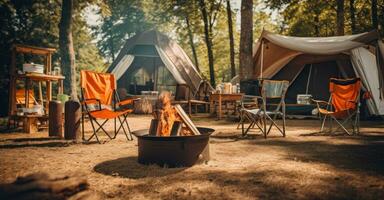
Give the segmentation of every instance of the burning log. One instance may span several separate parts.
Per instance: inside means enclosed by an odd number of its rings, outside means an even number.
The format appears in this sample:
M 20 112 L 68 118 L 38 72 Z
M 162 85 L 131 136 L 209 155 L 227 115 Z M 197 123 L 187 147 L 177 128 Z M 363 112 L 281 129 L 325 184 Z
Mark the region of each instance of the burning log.
M 200 133 L 195 126 L 188 116 L 181 107 L 180 105 L 172 106 L 171 103 L 171 96 L 169 92 L 164 92 L 160 94 L 157 104 L 157 109 L 153 113 L 154 118 L 151 122 L 149 134 L 158 136 L 193 135 L 200 135 Z M 184 123 L 187 127 L 181 127 Z

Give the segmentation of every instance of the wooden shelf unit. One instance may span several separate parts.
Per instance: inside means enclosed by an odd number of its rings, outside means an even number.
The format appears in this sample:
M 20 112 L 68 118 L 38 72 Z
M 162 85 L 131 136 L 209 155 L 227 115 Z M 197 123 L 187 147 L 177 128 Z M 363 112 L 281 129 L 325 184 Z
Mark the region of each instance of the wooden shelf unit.
M 58 82 L 58 94 L 63 94 L 63 81 L 66 77 L 59 75 L 51 75 L 52 69 L 52 55 L 56 50 L 52 48 L 45 48 L 22 45 L 13 45 L 12 52 L 12 58 L 10 70 L 9 103 L 9 116 L 16 116 L 17 111 L 16 94 L 16 89 L 17 81 L 24 81 L 25 85 L 25 108 L 29 108 L 30 104 L 29 92 L 32 81 L 39 82 L 39 99 L 41 100 L 41 104 L 45 107 L 45 115 L 47 115 L 49 107 L 48 103 L 52 100 L 52 82 Z M 32 73 L 18 74 L 16 64 L 16 58 L 17 54 L 29 54 L 41 56 L 44 56 L 44 74 Z M 19 118 L 26 118 L 28 122 L 28 128 L 24 125 L 24 131 L 29 133 L 36 131 L 35 127 L 30 127 L 35 125 L 38 118 L 41 118 L 41 115 L 31 115 L 27 116 L 19 116 Z M 45 106 L 44 104 L 41 82 L 46 82 Z

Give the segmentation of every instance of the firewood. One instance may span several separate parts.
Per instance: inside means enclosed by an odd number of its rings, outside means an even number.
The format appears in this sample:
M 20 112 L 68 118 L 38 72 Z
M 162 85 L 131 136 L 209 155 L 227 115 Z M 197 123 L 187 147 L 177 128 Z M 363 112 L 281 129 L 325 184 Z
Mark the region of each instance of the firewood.
M 182 129 L 182 124 L 184 123 L 177 121 L 175 121 L 172 127 L 171 132 L 171 136 L 176 136 L 181 135 Z
M 178 114 L 181 118 L 185 125 L 191 130 L 194 135 L 201 135 L 200 133 L 194 124 L 185 112 L 182 107 L 178 104 L 174 106 L 176 107 L 175 108 Z
M 82 192 L 88 191 L 89 184 L 88 184 L 86 179 L 80 176 L 63 176 L 51 177 L 46 174 L 42 173 L 37 173 L 17 178 L 17 180 L 13 183 L 2 185 L 0 185 L 0 199 L 67 199 L 72 196 L 77 197 L 73 199 L 90 199 L 90 195 L 86 195 Z M 76 195 L 79 193 L 83 193 L 83 195 Z

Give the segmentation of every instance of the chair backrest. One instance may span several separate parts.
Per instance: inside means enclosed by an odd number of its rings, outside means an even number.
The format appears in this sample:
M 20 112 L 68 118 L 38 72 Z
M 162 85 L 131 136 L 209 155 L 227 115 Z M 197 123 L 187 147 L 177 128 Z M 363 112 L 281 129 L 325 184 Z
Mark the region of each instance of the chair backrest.
M 360 95 L 361 83 L 361 82 L 360 78 L 346 79 L 341 79 L 331 78 L 330 81 L 330 85 L 329 85 L 331 96 L 332 101 L 332 105 L 335 111 L 336 112 L 345 110 L 354 109 L 356 108 L 356 103 L 358 103 Z
M 177 84 L 176 89 L 175 96 L 175 100 L 177 101 L 181 101 L 190 100 L 191 93 L 190 90 L 189 86 L 185 84 Z
M 25 89 L 20 89 L 16 90 L 16 103 L 19 104 L 25 105 L 26 96 L 25 95 Z M 37 104 L 37 102 L 34 96 L 33 90 L 28 90 L 29 101 L 29 105 L 30 107 L 34 105 L 35 104 Z
M 263 97 L 268 98 L 284 98 L 289 85 L 289 81 L 283 80 L 263 80 L 262 85 L 262 90 L 261 92 Z
M 116 80 L 114 75 L 113 74 L 105 73 L 100 73 L 89 71 L 82 70 L 81 73 L 81 85 L 83 98 L 88 99 L 96 99 L 100 100 L 101 104 L 107 105 L 111 105 L 116 87 Z

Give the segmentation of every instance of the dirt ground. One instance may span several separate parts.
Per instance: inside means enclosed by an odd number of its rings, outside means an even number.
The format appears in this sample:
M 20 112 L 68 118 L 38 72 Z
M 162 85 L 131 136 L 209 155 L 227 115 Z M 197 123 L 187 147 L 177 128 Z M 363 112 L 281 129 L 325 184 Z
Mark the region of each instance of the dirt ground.
M 117 139 L 101 144 L 77 144 L 47 138 L 47 132 L 28 135 L 20 133 L 0 133 L 0 183 L 11 183 L 16 177 L 36 172 L 45 172 L 49 174 L 61 174 L 78 173 L 88 178 L 92 190 L 99 193 L 106 199 L 384 199 L 384 122 L 362 122 L 361 134 L 357 136 L 311 134 L 319 130 L 319 120 L 288 120 L 287 137 L 283 138 L 274 128 L 270 137 L 265 140 L 256 130 L 245 138 L 240 137 L 241 130 L 236 129 L 236 123 L 224 120 L 218 121 L 212 118 L 194 117 L 196 125 L 210 127 L 216 129 L 210 141 L 211 161 L 188 168 L 163 168 L 155 165 L 145 166 L 137 163 L 137 140 L 127 142 L 123 134 L 119 134 Z M 130 116 L 130 125 L 133 130 L 148 128 L 151 116 Z

